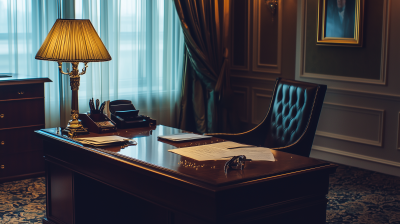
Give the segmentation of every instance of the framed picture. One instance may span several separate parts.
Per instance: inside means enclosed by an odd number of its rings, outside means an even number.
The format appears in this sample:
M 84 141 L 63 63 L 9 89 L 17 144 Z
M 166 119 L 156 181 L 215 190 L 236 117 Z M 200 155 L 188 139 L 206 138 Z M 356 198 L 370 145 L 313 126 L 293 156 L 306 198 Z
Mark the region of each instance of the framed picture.
M 317 45 L 361 47 L 362 46 L 363 24 L 364 0 L 318 0 L 318 15 L 317 38 Z

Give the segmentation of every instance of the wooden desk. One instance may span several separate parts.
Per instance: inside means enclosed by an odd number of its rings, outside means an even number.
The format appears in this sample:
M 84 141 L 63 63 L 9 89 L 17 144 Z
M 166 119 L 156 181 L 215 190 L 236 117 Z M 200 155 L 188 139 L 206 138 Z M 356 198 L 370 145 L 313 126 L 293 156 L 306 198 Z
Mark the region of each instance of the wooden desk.
M 156 127 L 119 130 L 118 135 L 133 138 L 138 142 L 137 146 L 131 146 L 124 148 L 115 147 L 108 150 L 98 150 L 85 147 L 61 137 L 57 134 L 57 129 L 47 129 L 36 131 L 44 140 L 44 151 L 46 167 L 47 195 L 47 219 L 43 219 L 44 223 L 175 223 L 183 224 L 224 223 L 325 223 L 329 175 L 335 172 L 336 166 L 323 161 L 294 155 L 273 150 L 277 162 L 267 162 L 257 161 L 247 162 L 244 171 L 231 171 L 225 176 L 223 169 L 225 161 L 197 161 L 166 151 L 177 147 L 223 141 L 214 137 L 210 140 L 171 144 L 156 139 L 160 135 L 168 135 L 183 132 L 181 130 L 163 126 Z M 93 133 L 89 136 L 99 136 Z

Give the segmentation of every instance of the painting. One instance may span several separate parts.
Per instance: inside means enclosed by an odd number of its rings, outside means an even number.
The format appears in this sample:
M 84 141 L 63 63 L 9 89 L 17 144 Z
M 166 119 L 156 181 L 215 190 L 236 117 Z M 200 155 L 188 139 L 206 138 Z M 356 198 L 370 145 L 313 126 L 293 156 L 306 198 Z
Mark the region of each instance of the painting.
M 339 46 L 362 47 L 363 22 L 364 0 L 318 0 L 318 18 L 317 41 L 317 45 Z

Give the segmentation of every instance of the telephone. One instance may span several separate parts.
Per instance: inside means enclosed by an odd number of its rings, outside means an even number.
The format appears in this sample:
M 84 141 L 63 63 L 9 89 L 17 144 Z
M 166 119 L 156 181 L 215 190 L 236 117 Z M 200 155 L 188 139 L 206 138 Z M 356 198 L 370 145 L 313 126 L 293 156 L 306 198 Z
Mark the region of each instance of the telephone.
M 142 127 L 154 125 L 156 124 L 156 120 L 154 120 L 147 116 L 141 115 L 139 115 L 139 110 L 136 110 L 136 109 L 130 100 L 114 100 L 116 101 L 111 101 L 109 104 L 109 109 L 111 113 L 111 119 L 116 123 L 118 128 L 125 128 Z

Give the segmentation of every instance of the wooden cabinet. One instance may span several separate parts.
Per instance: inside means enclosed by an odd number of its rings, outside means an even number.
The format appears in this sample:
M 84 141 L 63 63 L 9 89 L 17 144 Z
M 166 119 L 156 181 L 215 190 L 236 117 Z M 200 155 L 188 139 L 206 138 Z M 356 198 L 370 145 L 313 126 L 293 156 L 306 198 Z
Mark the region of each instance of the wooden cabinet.
M 45 127 L 44 110 L 44 82 L 52 82 L 47 78 L 21 78 L 15 79 L 10 78 L 6 79 L 0 79 L 0 182 L 29 178 L 36 176 L 44 175 L 44 165 L 42 141 L 34 134 L 34 130 L 42 129 Z

